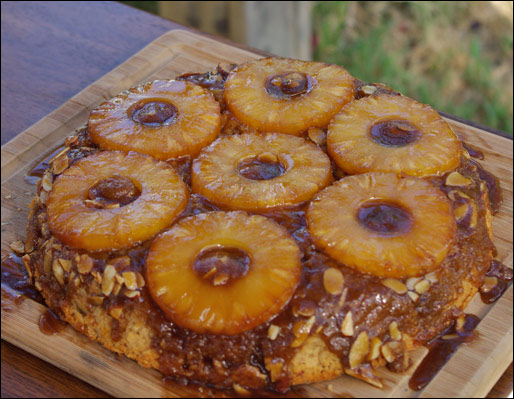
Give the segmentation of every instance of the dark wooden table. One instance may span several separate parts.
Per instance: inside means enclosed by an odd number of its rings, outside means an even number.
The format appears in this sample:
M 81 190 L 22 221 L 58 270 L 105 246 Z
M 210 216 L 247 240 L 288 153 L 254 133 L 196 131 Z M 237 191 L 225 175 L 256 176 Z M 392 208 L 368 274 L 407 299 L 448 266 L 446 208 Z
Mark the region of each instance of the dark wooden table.
M 63 103 L 84 88 L 124 61 L 163 33 L 175 29 L 190 29 L 181 25 L 114 2 L 1 2 L 1 139 L 2 145 Z M 106 393 L 2 340 L 1 355 L 1 397 L 107 397 Z M 488 396 L 494 397 L 505 396 L 512 388 L 512 364 Z

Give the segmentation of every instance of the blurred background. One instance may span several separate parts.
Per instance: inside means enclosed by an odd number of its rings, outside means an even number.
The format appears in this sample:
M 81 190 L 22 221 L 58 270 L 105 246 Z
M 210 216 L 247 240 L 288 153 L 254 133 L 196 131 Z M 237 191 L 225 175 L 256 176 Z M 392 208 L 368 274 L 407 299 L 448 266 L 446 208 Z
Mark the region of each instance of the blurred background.
M 513 3 L 509 1 L 478 1 L 474 2 L 452 1 L 437 2 L 419 1 L 375 1 L 371 2 L 337 1 L 121 1 L 127 4 L 195 28 L 281 56 L 320 61 L 342 65 L 354 76 L 364 81 L 384 83 L 410 97 L 433 106 L 437 109 L 512 134 L 513 130 Z

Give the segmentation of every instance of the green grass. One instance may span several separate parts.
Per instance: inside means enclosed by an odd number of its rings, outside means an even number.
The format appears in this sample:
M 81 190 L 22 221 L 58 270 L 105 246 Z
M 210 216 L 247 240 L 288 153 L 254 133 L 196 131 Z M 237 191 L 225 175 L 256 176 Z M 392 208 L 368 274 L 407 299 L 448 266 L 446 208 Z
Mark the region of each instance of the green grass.
M 482 9 L 474 9 L 466 2 L 339 2 L 317 2 L 313 10 L 314 26 L 317 43 L 314 54 L 314 59 L 342 65 L 353 75 L 365 81 L 385 83 L 406 95 L 433 106 L 439 110 L 513 134 L 512 55 L 513 50 L 512 25 L 507 29 L 509 22 L 493 18 L 489 20 L 481 16 Z

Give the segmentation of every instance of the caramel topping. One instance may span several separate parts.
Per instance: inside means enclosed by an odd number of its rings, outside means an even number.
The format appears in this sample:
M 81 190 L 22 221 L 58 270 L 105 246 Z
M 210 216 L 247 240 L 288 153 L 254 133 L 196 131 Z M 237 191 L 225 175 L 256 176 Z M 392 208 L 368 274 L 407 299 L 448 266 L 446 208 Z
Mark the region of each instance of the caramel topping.
M 389 147 L 401 147 L 412 143 L 418 140 L 421 136 L 421 132 L 407 121 L 395 120 L 380 122 L 375 124 L 371 127 L 370 132 L 372 139 L 379 144 Z
M 127 205 L 137 199 L 141 193 L 134 183 L 127 177 L 116 174 L 108 178 L 100 180 L 90 187 L 88 193 L 88 198 L 95 207 L 104 208 L 109 206 L 107 205 L 118 204 L 121 206 Z
M 409 230 L 413 222 L 411 214 L 406 210 L 395 204 L 382 202 L 369 202 L 360 206 L 357 213 L 357 217 L 361 225 L 374 232 L 387 235 L 399 235 Z
M 287 72 L 282 74 L 270 76 L 267 80 L 265 86 L 266 92 L 270 95 L 282 99 L 289 99 L 309 92 L 312 86 L 309 76 L 300 72 Z
M 155 101 L 156 102 L 149 102 L 142 104 L 136 105 L 135 109 L 132 113 L 131 117 L 135 122 L 140 123 L 146 126 L 156 127 L 171 124 L 175 118 L 178 112 L 177 108 L 173 105 L 168 103 Z
M 258 157 L 254 158 L 246 159 L 239 163 L 237 169 L 240 174 L 245 177 L 252 180 L 267 180 L 275 178 L 280 176 L 284 173 L 285 169 L 283 165 L 278 160 L 274 161 Z
M 202 250 L 193 263 L 193 271 L 202 278 L 208 281 L 214 286 L 225 285 L 234 280 L 244 277 L 247 273 L 251 263 L 249 255 L 243 250 L 236 248 L 215 247 Z

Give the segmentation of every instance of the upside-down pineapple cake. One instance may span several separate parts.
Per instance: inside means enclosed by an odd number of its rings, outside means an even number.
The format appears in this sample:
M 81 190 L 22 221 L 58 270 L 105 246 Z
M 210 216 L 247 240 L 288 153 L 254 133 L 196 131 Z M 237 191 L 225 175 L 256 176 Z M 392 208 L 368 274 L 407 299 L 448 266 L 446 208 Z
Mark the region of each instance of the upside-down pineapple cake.
M 346 373 L 381 387 L 375 370 L 383 365 L 397 372 L 409 368 L 409 351 L 441 334 L 454 320 L 461 326 L 464 307 L 483 284 L 495 254 L 491 226 L 492 205 L 480 165 L 471 158 L 447 122 L 433 109 L 380 84 L 363 84 L 340 66 L 278 58 L 267 58 L 202 74 L 185 74 L 174 80 L 159 80 L 129 89 L 92 111 L 87 125 L 66 138 L 65 147 L 49 164 L 31 206 L 24 260 L 36 288 L 42 293 L 49 307 L 75 328 L 106 347 L 169 376 L 242 393 L 264 388 L 282 391 L 293 385 L 330 379 Z

